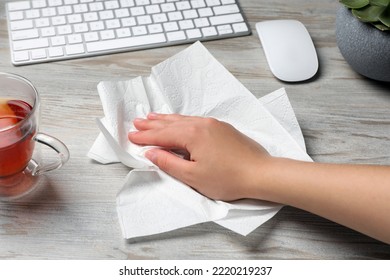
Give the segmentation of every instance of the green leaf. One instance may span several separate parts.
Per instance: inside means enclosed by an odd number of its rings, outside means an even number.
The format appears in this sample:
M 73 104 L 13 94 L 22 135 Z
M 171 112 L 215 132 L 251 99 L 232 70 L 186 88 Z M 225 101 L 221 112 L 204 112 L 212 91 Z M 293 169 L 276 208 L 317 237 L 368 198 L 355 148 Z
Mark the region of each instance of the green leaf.
M 379 17 L 379 19 L 382 23 L 388 27 L 390 27 L 390 5 L 388 6 L 387 6 L 386 10 L 383 12 L 382 13 Z
M 376 23 L 370 23 L 372 24 L 378 29 L 382 31 L 389 31 L 390 29 L 390 27 L 387 26 L 379 22 L 374 22 Z
M 374 22 L 379 21 L 379 17 L 386 8 L 387 7 L 373 6 L 368 6 L 360 9 L 352 10 L 353 15 L 363 22 Z
M 369 4 L 369 0 L 340 0 L 340 2 L 344 5 L 349 8 L 356 9 L 364 7 Z
M 390 0 L 371 0 L 369 1 L 371 5 L 379 6 L 383 7 L 387 7 L 389 5 L 390 1 Z

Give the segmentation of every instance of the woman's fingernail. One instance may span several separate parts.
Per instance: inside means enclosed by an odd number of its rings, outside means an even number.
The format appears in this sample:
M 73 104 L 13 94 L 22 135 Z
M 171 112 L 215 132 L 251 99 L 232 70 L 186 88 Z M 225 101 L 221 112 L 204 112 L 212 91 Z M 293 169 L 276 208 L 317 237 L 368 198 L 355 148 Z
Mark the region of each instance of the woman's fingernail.
M 128 140 L 133 141 L 134 139 L 135 134 L 136 136 L 136 132 L 128 132 L 128 136 L 127 134 L 128 138 Z
M 158 114 L 153 112 L 152 112 L 148 114 L 148 118 L 151 119 L 157 118 Z
M 157 156 L 157 152 L 154 150 L 149 150 L 145 152 L 145 157 L 147 158 L 154 163 L 156 162 Z
M 144 120 L 141 118 L 135 118 L 133 121 L 133 123 L 138 123 Z

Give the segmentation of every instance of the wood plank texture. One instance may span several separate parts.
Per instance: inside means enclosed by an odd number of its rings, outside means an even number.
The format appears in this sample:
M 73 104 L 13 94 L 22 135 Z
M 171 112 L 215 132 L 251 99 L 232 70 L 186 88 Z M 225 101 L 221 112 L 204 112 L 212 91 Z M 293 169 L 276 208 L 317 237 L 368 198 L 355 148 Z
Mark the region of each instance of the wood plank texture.
M 71 153 L 71 159 L 62 169 L 50 173 L 41 179 L 41 187 L 33 196 L 14 203 L 0 203 L 0 259 L 390 259 L 390 246 L 386 245 L 322 218 L 291 207 L 285 207 L 272 219 L 247 237 L 240 236 L 212 223 L 198 225 L 155 236 L 125 240 L 121 236 L 115 208 L 115 197 L 121 186 L 123 179 L 129 170 L 118 164 L 104 166 L 91 161 L 85 156 L 99 132 L 94 119 L 103 115 L 96 87 L 97 83 L 102 80 L 149 75 L 152 66 L 184 49 L 186 45 L 19 67 L 11 66 L 5 10 L 5 0 L 0 0 L 0 71 L 16 73 L 30 79 L 40 92 L 42 101 L 42 114 L 41 131 L 57 137 L 66 143 Z M 315 161 L 349 163 L 390 164 L 390 85 L 365 79 L 351 70 L 342 57 L 336 45 L 335 36 L 335 14 L 339 4 L 333 0 L 310 1 L 306 0 L 276 1 L 240 0 L 241 5 L 253 31 L 251 36 L 203 43 L 211 53 L 258 98 L 281 87 L 285 87 L 302 128 L 309 153 Z M 309 82 L 294 84 L 283 83 L 274 78 L 269 69 L 255 29 L 255 23 L 270 19 L 298 19 L 306 25 L 317 48 L 320 64 L 320 70 L 316 77 Z

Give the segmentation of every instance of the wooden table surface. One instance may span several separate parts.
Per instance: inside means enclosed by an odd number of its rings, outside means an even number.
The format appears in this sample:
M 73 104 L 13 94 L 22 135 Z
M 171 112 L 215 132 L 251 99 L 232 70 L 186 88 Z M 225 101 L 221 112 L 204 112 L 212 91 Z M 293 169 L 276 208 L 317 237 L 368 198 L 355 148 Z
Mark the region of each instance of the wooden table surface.
M 103 166 L 92 161 L 86 155 L 99 132 L 94 119 L 103 115 L 96 87 L 100 80 L 131 78 L 142 75 L 149 75 L 151 67 L 184 49 L 186 45 L 19 67 L 11 65 L 5 10 L 5 0 L 0 0 L 0 71 L 16 73 L 30 79 L 40 92 L 42 102 L 41 131 L 57 137 L 67 144 L 72 157 L 62 169 L 50 173 L 41 179 L 42 187 L 32 196 L 16 202 L 0 204 L 0 259 L 390 259 L 390 246 L 377 241 L 320 217 L 292 207 L 285 207 L 272 219 L 245 238 L 213 223 L 201 224 L 158 235 L 127 240 L 122 238 L 116 212 L 115 198 L 129 169 L 119 164 Z M 348 163 L 390 164 L 390 84 L 380 83 L 366 79 L 352 71 L 339 52 L 335 39 L 335 13 L 340 4 L 334 0 L 311 1 L 307 0 L 281 1 L 239 0 L 253 32 L 251 36 L 203 43 L 211 53 L 258 98 L 281 87 L 285 87 L 303 131 L 309 153 L 315 161 L 324 162 Z M 305 24 L 313 38 L 319 57 L 320 69 L 316 78 L 308 82 L 295 84 L 284 83 L 274 78 L 269 69 L 255 29 L 255 22 L 272 19 L 298 19 Z

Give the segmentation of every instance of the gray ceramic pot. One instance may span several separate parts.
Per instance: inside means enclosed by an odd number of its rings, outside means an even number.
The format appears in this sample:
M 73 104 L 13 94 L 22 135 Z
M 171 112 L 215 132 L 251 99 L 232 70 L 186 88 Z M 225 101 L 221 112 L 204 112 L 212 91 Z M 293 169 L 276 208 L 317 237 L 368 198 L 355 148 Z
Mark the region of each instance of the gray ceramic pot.
M 344 58 L 355 71 L 369 78 L 376 80 L 390 82 L 390 32 L 383 32 L 377 29 L 370 24 L 360 22 L 359 20 L 352 15 L 351 11 L 344 7 L 342 7 L 337 11 L 336 24 L 336 37 L 338 46 Z

